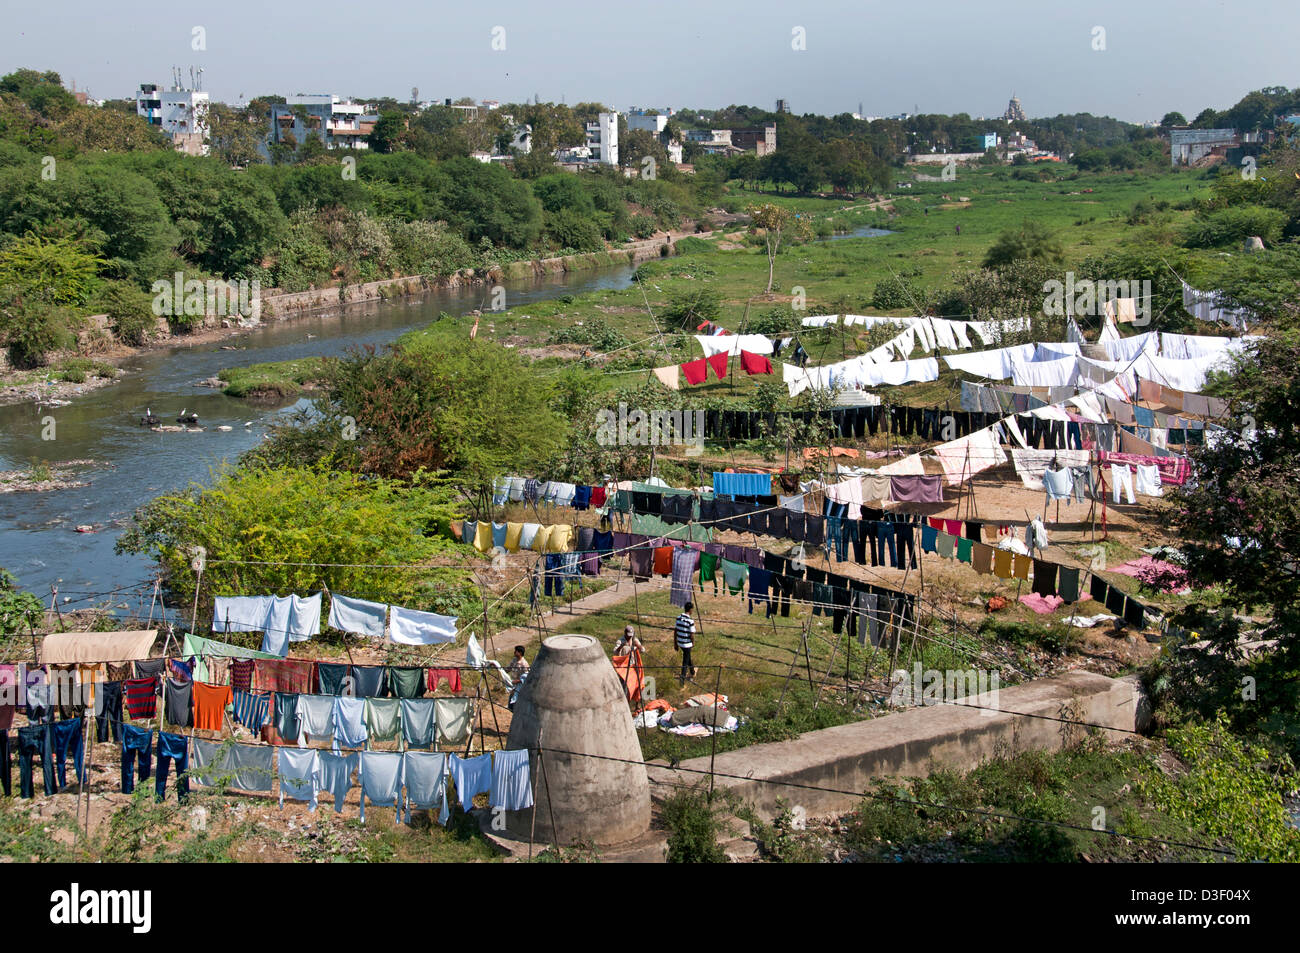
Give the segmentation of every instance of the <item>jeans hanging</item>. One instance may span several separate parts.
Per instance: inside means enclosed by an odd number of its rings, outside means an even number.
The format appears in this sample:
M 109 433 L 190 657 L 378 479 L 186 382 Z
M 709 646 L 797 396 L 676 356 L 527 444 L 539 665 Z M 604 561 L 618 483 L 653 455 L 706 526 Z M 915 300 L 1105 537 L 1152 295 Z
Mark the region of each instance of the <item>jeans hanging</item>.
M 41 757 L 45 795 L 53 795 L 57 790 L 55 775 L 50 746 L 50 724 L 38 724 L 18 729 L 18 748 L 20 775 L 20 797 L 33 798 L 33 757 L 37 756 Z
M 159 731 L 157 747 L 157 771 L 155 787 L 156 800 L 163 802 L 166 798 L 166 784 L 169 767 L 174 760 L 177 775 L 176 788 L 179 802 L 183 803 L 187 801 L 189 792 L 188 763 L 188 740 L 185 736 Z

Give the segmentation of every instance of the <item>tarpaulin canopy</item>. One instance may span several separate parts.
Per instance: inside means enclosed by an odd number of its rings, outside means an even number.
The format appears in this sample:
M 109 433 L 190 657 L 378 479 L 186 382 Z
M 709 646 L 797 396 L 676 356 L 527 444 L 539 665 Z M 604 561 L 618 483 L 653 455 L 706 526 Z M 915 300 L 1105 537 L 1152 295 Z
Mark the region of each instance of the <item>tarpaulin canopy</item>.
M 118 662 L 148 659 L 157 635 L 157 630 L 139 630 L 112 632 L 74 632 L 49 634 L 43 638 L 41 655 L 43 663 L 51 664 Z

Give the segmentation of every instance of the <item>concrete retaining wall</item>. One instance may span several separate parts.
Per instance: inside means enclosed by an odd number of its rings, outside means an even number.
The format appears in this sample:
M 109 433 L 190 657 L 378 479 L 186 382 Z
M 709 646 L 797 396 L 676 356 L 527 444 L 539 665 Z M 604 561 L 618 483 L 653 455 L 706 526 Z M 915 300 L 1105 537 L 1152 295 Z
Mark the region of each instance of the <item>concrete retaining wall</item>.
M 1084 735 L 1086 729 L 1050 719 L 1078 721 L 1125 731 L 1144 729 L 1148 717 L 1146 701 L 1135 677 L 1113 679 L 1092 673 L 1078 672 L 1003 689 L 992 702 L 984 695 L 963 699 L 963 704 L 923 707 L 869 720 L 806 733 L 795 740 L 751 746 L 717 755 L 713 770 L 733 778 L 716 777 L 715 788 L 735 791 L 766 820 L 776 816 L 778 797 L 814 816 L 851 811 L 876 780 L 888 776 L 925 776 L 938 766 L 964 772 L 995 756 L 1031 750 L 1056 750 Z M 662 800 L 677 786 L 706 780 L 711 761 L 707 756 L 680 762 L 681 771 L 658 763 L 648 768 L 653 799 Z M 964 707 L 979 704 L 1047 719 Z M 838 794 L 793 786 L 803 783 L 849 793 Z M 1125 737 L 1120 732 L 1105 731 L 1113 740 Z

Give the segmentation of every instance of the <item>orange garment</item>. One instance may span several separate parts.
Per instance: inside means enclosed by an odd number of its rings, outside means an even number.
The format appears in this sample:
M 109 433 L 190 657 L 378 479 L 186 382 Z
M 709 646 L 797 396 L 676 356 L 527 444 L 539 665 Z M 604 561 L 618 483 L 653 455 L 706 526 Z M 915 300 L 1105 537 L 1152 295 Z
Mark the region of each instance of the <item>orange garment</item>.
M 644 673 L 639 651 L 634 651 L 632 655 L 616 657 L 611 659 L 616 673 L 624 688 L 628 700 L 633 703 L 640 699 L 644 683 Z
M 660 698 L 654 700 L 647 704 L 636 713 L 639 714 L 649 711 L 661 711 L 670 713 L 675 710 L 672 705 L 664 699 Z
M 656 547 L 654 551 L 653 570 L 654 574 L 659 575 L 667 576 L 671 575 L 672 567 L 672 546 Z
M 855 459 L 859 457 L 859 452 L 854 449 L 835 446 L 830 447 L 832 457 L 846 457 Z M 825 455 L 825 449 L 818 447 L 808 447 L 803 450 L 805 461 L 811 461 Z
M 192 686 L 193 696 L 193 720 L 195 729 L 214 730 L 222 730 L 225 707 L 233 702 L 232 689 L 227 685 L 213 685 L 195 681 Z

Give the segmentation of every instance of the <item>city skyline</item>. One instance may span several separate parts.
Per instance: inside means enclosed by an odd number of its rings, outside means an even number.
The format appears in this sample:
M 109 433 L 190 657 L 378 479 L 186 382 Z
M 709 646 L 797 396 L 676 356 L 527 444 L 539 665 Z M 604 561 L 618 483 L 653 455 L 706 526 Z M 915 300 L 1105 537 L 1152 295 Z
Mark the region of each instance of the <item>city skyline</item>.
M 1151 3 L 1140 8 L 1108 0 L 1082 10 L 1052 11 L 1018 0 L 940 5 L 923 21 L 835 0 L 791 9 L 771 2 L 746 5 L 743 21 L 733 17 L 734 3 L 702 10 L 674 0 L 658 5 L 655 17 L 578 2 L 550 12 L 511 1 L 472 13 L 393 0 L 371 4 L 357 29 L 338 29 L 347 11 L 314 17 L 237 1 L 218 8 L 194 3 L 153 15 L 146 30 L 123 17 L 80 29 L 101 6 L 73 0 L 57 9 L 26 7 L 13 11 L 0 50 L 5 72 L 21 67 L 58 71 L 65 82 L 102 99 L 130 98 L 141 82 L 170 83 L 172 68 L 203 70 L 203 87 L 215 101 L 234 103 L 264 94 L 332 93 L 345 97 L 410 99 L 413 87 L 422 101 L 472 96 L 475 100 L 601 102 L 622 112 L 631 106 L 715 109 L 734 104 L 773 109 L 778 98 L 787 100 L 795 114 L 864 112 L 868 116 L 928 113 L 999 117 L 1014 92 L 1031 118 L 1086 111 L 1140 124 L 1178 110 L 1190 119 L 1203 108 L 1225 109 L 1253 89 L 1297 83 L 1270 64 L 1286 61 L 1288 39 L 1300 25 L 1300 11 L 1276 0 L 1255 4 L 1249 21 L 1219 2 Z M 1207 33 L 1216 36 L 1215 70 L 1192 68 Z M 357 56 L 357 43 L 372 31 L 375 57 Z

